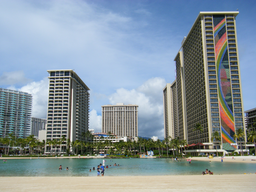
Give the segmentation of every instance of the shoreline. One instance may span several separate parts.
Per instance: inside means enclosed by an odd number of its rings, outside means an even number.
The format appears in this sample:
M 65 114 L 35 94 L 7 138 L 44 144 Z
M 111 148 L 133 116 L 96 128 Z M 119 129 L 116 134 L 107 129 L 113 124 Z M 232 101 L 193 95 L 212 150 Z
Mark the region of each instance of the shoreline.
M 66 156 L 60 157 L 56 156 L 58 157 L 0 157 L 0 160 L 9 160 L 13 159 L 17 160 L 22 159 L 119 159 L 117 158 L 106 158 L 103 156 Z M 223 163 L 227 162 L 238 163 L 256 163 L 256 156 L 226 156 L 224 157 L 223 158 Z M 213 162 L 211 161 L 217 162 L 221 162 L 221 156 L 217 157 L 210 158 L 206 157 L 194 157 L 184 158 L 181 160 L 186 160 L 190 159 L 193 161 L 204 161 Z M 139 159 L 147 159 L 145 158 L 136 158 Z M 122 159 L 126 159 L 124 158 L 119 158 Z M 161 158 L 159 159 L 163 159 L 165 158 Z M 148 158 L 151 159 L 153 158 Z M 127 159 L 129 159 L 128 157 Z M 154 157 L 153 159 L 155 159 Z
M 223 163 L 227 162 L 230 163 L 230 162 L 233 163 L 256 163 L 256 157 L 254 156 L 226 156 L 224 157 L 223 158 Z M 221 162 L 221 159 L 222 157 L 215 157 L 211 158 L 205 157 L 190 157 L 192 158 L 188 158 L 186 159 L 191 159 L 193 161 L 200 161 L 217 162 Z
M 198 175 L 152 176 L 125 176 L 119 177 L 115 176 L 103 177 L 32 177 L 29 180 L 28 177 L 0 177 L 0 191 L 33 191 L 41 192 L 46 191 L 50 192 L 54 191 L 73 191 L 77 192 L 84 191 L 97 191 L 102 190 L 106 191 L 119 192 L 120 190 L 125 191 L 199 191 L 239 191 L 255 191 L 255 186 L 256 174 L 238 174 L 232 175 L 228 174 L 226 175 Z

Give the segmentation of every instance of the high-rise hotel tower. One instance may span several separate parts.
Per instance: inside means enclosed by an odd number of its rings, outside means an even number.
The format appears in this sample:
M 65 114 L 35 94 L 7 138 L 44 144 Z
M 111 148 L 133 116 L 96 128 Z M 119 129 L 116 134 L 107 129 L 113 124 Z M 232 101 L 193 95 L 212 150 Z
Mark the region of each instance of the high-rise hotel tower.
M 48 100 L 47 123 L 47 130 L 46 137 L 47 141 L 55 139 L 57 140 L 61 140 L 63 136 L 71 142 L 78 140 L 85 140 L 84 133 L 88 132 L 89 120 L 89 89 L 87 86 L 73 70 L 48 70 L 49 76 L 49 96 Z M 49 144 L 46 148 L 46 153 L 54 152 L 61 153 L 65 153 L 68 146 L 65 141 L 61 146 L 54 147 L 54 145 Z
M 167 84 L 163 90 L 163 100 L 164 118 L 164 138 L 174 139 L 178 134 L 178 129 L 175 129 L 175 127 L 178 127 L 178 118 L 177 113 L 178 107 L 177 103 L 176 82 L 175 80 L 172 84 L 168 83 Z
M 0 88 L 0 137 L 4 137 L 2 138 L 8 137 L 9 134 L 13 134 L 16 138 L 25 138 L 30 135 L 31 116 L 32 110 L 32 95 L 28 93 L 24 92 L 7 89 Z
M 138 105 L 130 105 L 132 104 L 125 105 L 122 103 L 118 103 L 115 105 L 106 105 L 102 106 L 102 132 L 106 133 L 110 133 L 109 132 L 118 136 L 124 137 L 128 137 L 132 139 L 135 139 L 135 137 L 138 137 Z
M 196 144 L 200 142 L 204 144 L 204 149 L 212 149 L 210 148 L 223 149 L 226 145 L 236 147 L 237 140 L 233 137 L 240 127 L 246 135 L 244 127 L 244 118 L 242 96 L 241 81 L 239 67 L 239 61 L 236 26 L 236 18 L 238 11 L 232 12 L 200 12 L 189 33 L 182 42 L 182 46 L 175 58 L 176 66 L 176 85 L 178 110 L 176 115 L 178 116 L 178 126 L 174 129 L 178 129 L 178 138 L 187 140 L 188 144 Z M 202 132 L 193 130 L 198 122 L 204 127 Z M 218 132 L 221 137 L 221 141 L 212 140 L 214 132 Z

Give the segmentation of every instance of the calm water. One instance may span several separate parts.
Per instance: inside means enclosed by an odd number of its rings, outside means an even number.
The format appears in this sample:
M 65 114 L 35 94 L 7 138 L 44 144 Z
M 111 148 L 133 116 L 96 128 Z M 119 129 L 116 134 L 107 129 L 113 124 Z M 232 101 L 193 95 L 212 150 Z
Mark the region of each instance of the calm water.
M 231 174 L 256 173 L 256 164 L 238 163 L 204 162 L 194 161 L 190 164 L 186 161 L 173 161 L 170 159 L 106 159 L 106 165 L 109 165 L 109 168 L 105 170 L 105 176 L 132 176 L 155 175 L 198 175 L 207 168 L 216 174 Z M 19 159 L 21 160 L 8 160 L 5 164 L 1 159 L 0 164 L 0 176 L 70 176 L 96 176 L 98 172 L 94 171 L 90 172 L 88 171 L 102 162 L 102 159 L 41 159 L 25 160 Z M 63 170 L 59 172 L 58 168 L 62 164 Z M 121 165 L 119 166 L 114 166 L 113 167 L 114 163 Z M 69 167 L 69 171 L 64 170 L 67 167 Z

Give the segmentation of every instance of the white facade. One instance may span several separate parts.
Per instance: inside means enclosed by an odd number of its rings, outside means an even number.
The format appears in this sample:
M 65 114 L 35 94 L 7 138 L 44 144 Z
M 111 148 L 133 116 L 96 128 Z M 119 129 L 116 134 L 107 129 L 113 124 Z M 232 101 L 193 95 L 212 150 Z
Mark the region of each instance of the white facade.
M 85 140 L 84 133 L 88 132 L 89 120 L 89 89 L 87 86 L 73 70 L 49 70 L 49 97 L 48 101 L 47 122 L 47 141 L 55 139 L 60 140 L 63 136 L 68 139 L 72 142 L 76 140 Z M 46 153 L 50 153 L 51 151 L 58 152 L 66 152 L 66 143 L 64 142 L 62 146 L 52 149 L 50 145 L 46 147 Z
M 102 132 L 107 133 L 111 132 L 109 133 L 119 136 L 123 137 L 134 138 L 138 136 L 138 105 L 134 105 L 128 104 L 130 105 L 124 105 L 123 103 L 119 103 L 116 105 L 106 105 L 102 106 Z

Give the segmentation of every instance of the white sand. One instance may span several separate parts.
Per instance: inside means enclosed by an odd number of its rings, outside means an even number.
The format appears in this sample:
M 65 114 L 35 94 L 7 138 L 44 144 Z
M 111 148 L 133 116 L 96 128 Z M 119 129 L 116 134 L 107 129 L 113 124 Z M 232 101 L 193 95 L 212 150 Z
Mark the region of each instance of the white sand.
M 3 192 L 31 192 L 61 192 L 66 191 L 70 192 L 91 191 L 109 191 L 113 192 L 134 191 L 184 191 L 226 191 L 224 192 L 244 191 L 248 192 L 252 191 L 256 191 L 255 183 L 256 179 L 256 174 L 242 174 L 240 175 L 210 175 L 168 176 L 146 176 L 112 177 L 62 177 L 0 177 L 0 191 Z

